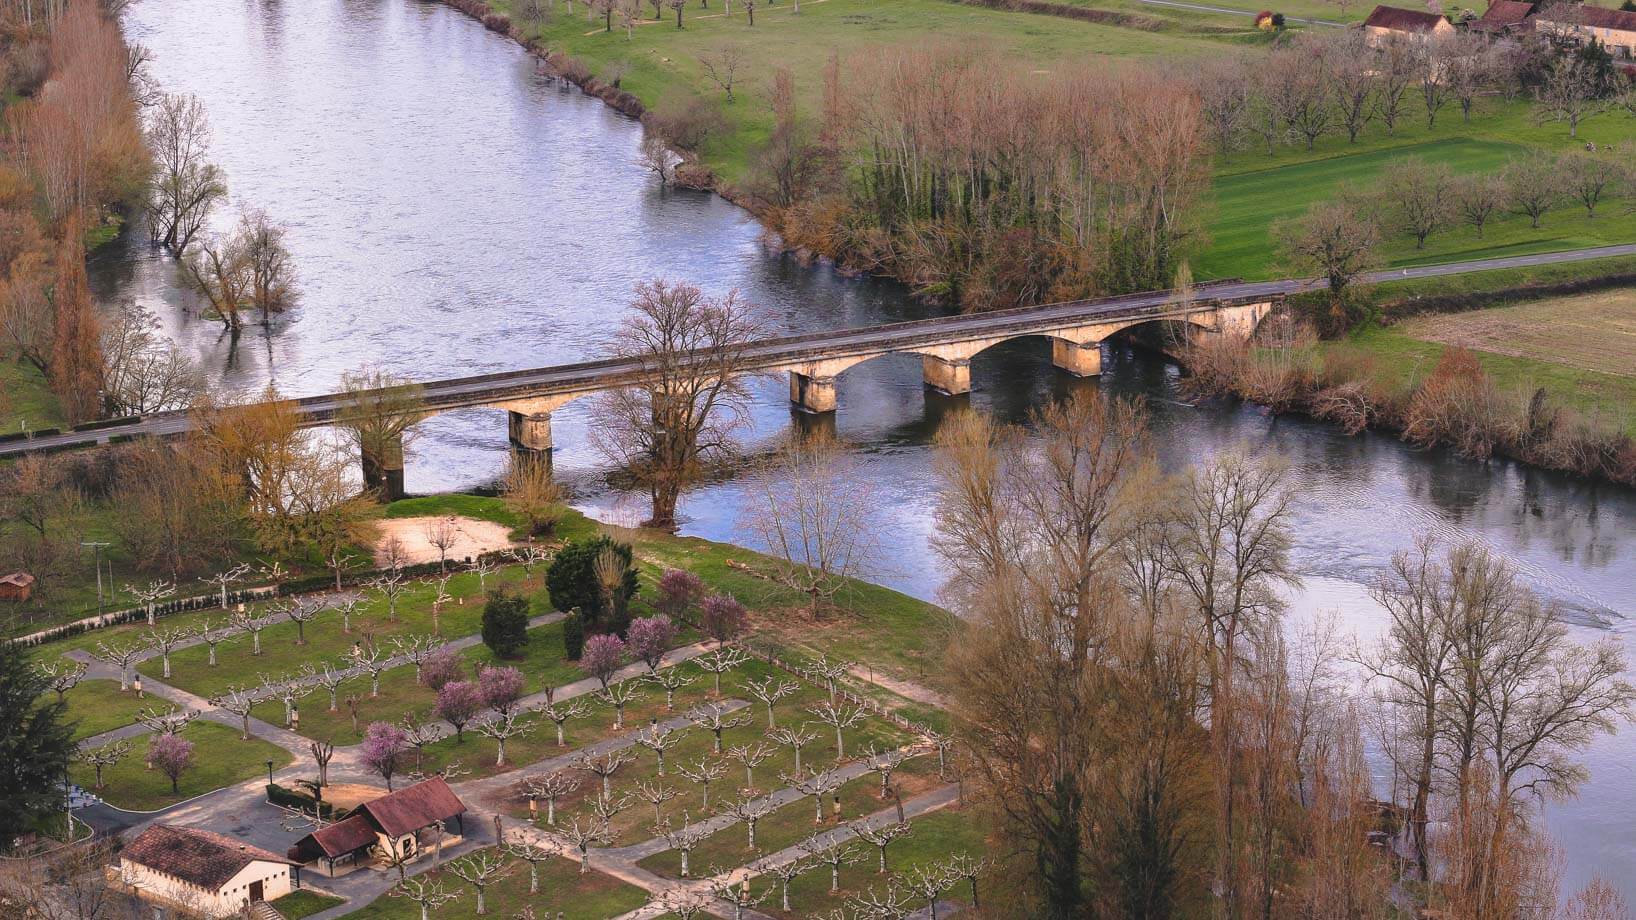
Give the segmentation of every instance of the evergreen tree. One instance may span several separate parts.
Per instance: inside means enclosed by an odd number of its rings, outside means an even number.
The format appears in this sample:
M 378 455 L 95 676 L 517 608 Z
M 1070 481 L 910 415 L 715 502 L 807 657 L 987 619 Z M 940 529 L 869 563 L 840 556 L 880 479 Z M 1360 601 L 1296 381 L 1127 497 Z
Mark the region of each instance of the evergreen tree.
M 632 551 L 629 545 L 615 542 L 606 535 L 592 539 L 571 542 L 556 554 L 547 572 L 546 581 L 551 603 L 556 610 L 567 611 L 577 608 L 582 612 L 586 625 L 594 631 L 605 631 L 617 627 L 616 616 L 627 610 L 629 602 L 637 590 L 637 577 L 632 564 Z M 596 559 L 606 548 L 611 548 L 624 564 L 625 574 L 611 606 L 607 604 L 596 571 Z
M 64 780 L 67 764 L 74 750 L 71 725 L 65 721 L 67 706 L 46 695 L 49 688 L 46 676 L 27 657 L 21 648 L 9 643 L 0 643 L 0 850 L 8 849 L 15 838 L 33 827 L 37 820 L 61 807 L 64 797 L 59 785 Z
M 513 657 L 528 643 L 529 602 L 527 598 L 510 591 L 499 590 L 490 592 L 483 611 L 481 633 L 483 642 L 500 658 Z
M 580 659 L 585 642 L 585 627 L 583 618 L 577 609 L 569 613 L 564 622 L 564 629 L 563 636 L 565 656 L 568 660 L 576 661 Z

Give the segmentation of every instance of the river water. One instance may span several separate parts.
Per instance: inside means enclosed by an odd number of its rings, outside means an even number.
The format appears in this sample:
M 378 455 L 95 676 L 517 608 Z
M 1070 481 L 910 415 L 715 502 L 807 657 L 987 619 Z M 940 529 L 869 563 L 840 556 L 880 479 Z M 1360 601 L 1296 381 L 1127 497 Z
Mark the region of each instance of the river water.
M 258 389 L 270 381 L 291 396 L 332 390 L 342 372 L 369 362 L 421 379 L 529 367 L 595 356 L 638 279 L 686 279 L 718 295 L 737 288 L 774 332 L 809 331 L 929 315 L 893 284 L 855 279 L 771 253 L 744 212 L 712 196 L 663 190 L 636 163 L 639 126 L 544 74 L 519 47 L 431 0 L 142 0 L 127 13 L 127 35 L 153 51 L 152 74 L 162 89 L 199 95 L 216 126 L 213 157 L 227 173 L 235 207 L 260 207 L 287 225 L 302 292 L 297 309 L 231 347 L 181 284 L 174 264 L 137 237 L 110 246 L 92 267 L 99 296 L 134 300 L 159 313 L 167 329 L 226 386 Z M 1294 560 L 1305 581 L 1289 598 L 1298 619 L 1333 611 L 1360 637 L 1378 632 L 1382 618 L 1363 585 L 1419 533 L 1482 540 L 1518 567 L 1537 590 L 1566 609 L 1581 638 L 1628 633 L 1636 602 L 1636 495 L 1502 463 L 1476 464 L 1371 435 L 1347 438 L 1322 425 L 1268 416 L 1250 407 L 1190 407 L 1175 395 L 1176 368 L 1145 352 L 1109 347 L 1100 381 L 1071 381 L 1053 372 L 1043 340 L 1025 340 L 994 348 L 974 360 L 971 405 L 1011 420 L 1071 386 L 1146 398 L 1164 460 L 1176 468 L 1234 446 L 1286 455 L 1299 482 Z M 943 576 L 929 546 L 934 486 L 927 443 L 942 414 L 964 403 L 924 392 L 917 357 L 896 355 L 855 367 L 841 378 L 836 431 L 854 450 L 861 486 L 871 491 L 882 550 L 875 580 L 933 599 Z M 1636 900 L 1636 807 L 1631 728 L 1586 752 L 1591 774 L 1576 800 L 1551 804 L 1547 819 L 1565 854 L 1564 881 L 1576 887 L 1595 872 L 1616 881 Z M 408 489 L 429 492 L 492 483 L 507 450 L 504 412 L 468 409 L 428 420 L 408 462 Z M 643 505 L 604 483 L 605 464 L 588 445 L 583 408 L 571 405 L 555 414 L 555 470 L 578 489 L 580 505 L 604 517 L 635 521 Z M 684 533 L 754 545 L 740 518 L 747 483 L 728 475 L 686 496 Z M 783 379 L 758 380 L 746 439 L 752 449 L 770 444 L 793 424 Z

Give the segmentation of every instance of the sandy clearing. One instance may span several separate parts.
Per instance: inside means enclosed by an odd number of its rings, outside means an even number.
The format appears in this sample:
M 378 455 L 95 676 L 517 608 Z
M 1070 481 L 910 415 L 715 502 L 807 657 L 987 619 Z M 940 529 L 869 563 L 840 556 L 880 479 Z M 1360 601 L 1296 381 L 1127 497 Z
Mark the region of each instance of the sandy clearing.
M 456 529 L 456 538 L 446 554 L 449 559 L 460 559 L 515 545 L 509 537 L 509 528 L 501 524 L 465 517 L 424 516 L 420 517 L 381 519 L 377 524 L 379 535 L 375 547 L 376 566 L 385 566 L 384 547 L 394 536 L 402 544 L 406 563 L 412 564 L 438 561 L 440 551 L 429 541 L 428 530 L 445 520 L 452 521 Z

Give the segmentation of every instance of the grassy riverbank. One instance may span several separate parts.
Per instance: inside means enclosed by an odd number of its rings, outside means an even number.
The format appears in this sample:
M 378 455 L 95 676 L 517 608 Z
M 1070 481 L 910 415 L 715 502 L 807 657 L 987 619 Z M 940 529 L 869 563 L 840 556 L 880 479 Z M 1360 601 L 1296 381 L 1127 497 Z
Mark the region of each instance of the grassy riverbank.
M 51 392 L 43 375 L 31 365 L 13 361 L 0 361 L 0 434 L 10 434 L 22 431 L 61 426 L 64 422 L 56 397 Z

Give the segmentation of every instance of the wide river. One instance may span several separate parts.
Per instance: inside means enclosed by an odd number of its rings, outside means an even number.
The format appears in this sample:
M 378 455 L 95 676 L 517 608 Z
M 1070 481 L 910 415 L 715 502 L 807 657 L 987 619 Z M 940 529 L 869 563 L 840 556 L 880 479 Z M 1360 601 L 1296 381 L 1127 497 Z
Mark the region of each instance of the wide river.
M 304 395 L 332 389 L 342 372 L 368 362 L 421 379 L 536 366 L 596 356 L 637 280 L 659 277 L 690 281 L 715 294 L 737 289 L 777 332 L 818 330 L 928 315 L 895 284 L 853 279 L 769 253 L 754 221 L 714 196 L 665 191 L 635 163 L 640 126 L 542 73 L 520 48 L 431 0 L 142 0 L 127 13 L 128 37 L 152 49 L 152 75 L 163 90 L 200 96 L 214 123 L 213 157 L 226 171 L 235 207 L 260 207 L 287 225 L 300 280 L 300 305 L 268 331 L 251 330 L 233 350 L 180 284 L 175 266 L 138 236 L 108 248 L 93 267 L 98 295 L 142 302 L 224 385 Z M 1176 368 L 1146 353 L 1110 349 L 1100 381 L 1071 382 L 1054 373 L 1044 341 L 1026 340 L 991 350 L 974 361 L 972 405 L 1013 420 L 1070 385 L 1147 398 L 1165 461 L 1179 467 L 1236 445 L 1289 458 L 1297 482 L 1295 562 L 1305 581 L 1290 597 L 1295 617 L 1334 611 L 1366 642 L 1382 620 L 1363 586 L 1418 533 L 1483 541 L 1518 567 L 1536 589 L 1568 611 L 1581 638 L 1628 633 L 1636 607 L 1636 494 L 1498 463 L 1476 464 L 1373 436 L 1344 438 L 1329 428 L 1241 408 L 1189 407 L 1175 395 Z M 861 485 L 873 494 L 884 561 L 873 577 L 918 596 L 935 599 L 942 576 L 929 546 L 934 485 L 927 442 L 941 415 L 960 402 L 924 393 L 917 357 L 892 357 L 860 365 L 842 377 L 837 433 L 855 449 Z M 1564 881 L 1575 887 L 1598 872 L 1636 899 L 1636 729 L 1628 728 L 1585 753 L 1592 774 L 1576 799 L 1548 807 L 1549 824 L 1565 854 Z M 427 492 L 491 484 L 507 451 L 504 413 L 473 409 L 429 419 L 407 467 L 408 489 Z M 556 470 L 577 488 L 579 505 L 607 518 L 638 520 L 642 501 L 607 487 L 604 464 L 587 442 L 583 410 L 571 405 L 555 414 Z M 684 533 L 754 545 L 740 519 L 747 483 L 729 476 L 686 496 Z M 759 380 L 747 442 L 765 447 L 792 424 L 784 380 Z

